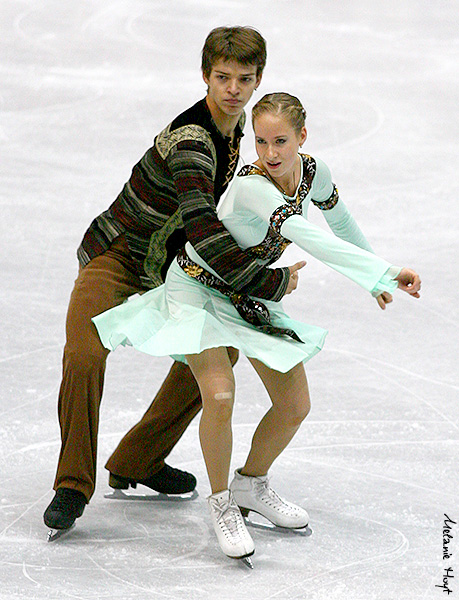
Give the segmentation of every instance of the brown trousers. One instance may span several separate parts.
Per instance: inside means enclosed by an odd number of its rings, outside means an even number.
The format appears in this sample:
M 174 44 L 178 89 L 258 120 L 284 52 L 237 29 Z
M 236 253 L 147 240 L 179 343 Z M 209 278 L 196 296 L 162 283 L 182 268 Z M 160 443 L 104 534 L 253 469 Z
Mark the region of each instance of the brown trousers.
M 97 444 L 100 404 L 102 396 L 106 359 L 109 353 L 102 345 L 91 318 L 96 315 L 123 302 L 127 297 L 142 290 L 140 279 L 129 268 L 130 257 L 124 237 L 118 237 L 107 252 L 94 259 L 85 267 L 81 269 L 71 296 L 66 323 L 66 341 L 63 360 L 63 377 L 60 390 L 58 408 L 62 443 L 54 488 L 67 487 L 81 491 L 89 501 L 95 489 Z M 147 478 L 163 467 L 165 459 L 202 406 L 198 388 L 189 368 L 184 364 L 175 362 L 154 400 L 140 421 L 124 437 L 108 461 L 106 467 L 113 473 L 135 479 Z

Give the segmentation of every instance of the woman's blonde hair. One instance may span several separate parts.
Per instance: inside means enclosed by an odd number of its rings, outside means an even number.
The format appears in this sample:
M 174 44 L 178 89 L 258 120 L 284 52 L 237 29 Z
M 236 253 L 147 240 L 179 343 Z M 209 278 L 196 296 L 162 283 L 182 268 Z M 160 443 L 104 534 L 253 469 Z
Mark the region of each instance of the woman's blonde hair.
M 254 106 L 252 110 L 252 126 L 258 116 L 266 112 L 286 118 L 296 133 L 299 134 L 305 125 L 306 112 L 299 99 L 296 97 L 284 92 L 278 92 L 267 94 L 260 99 Z

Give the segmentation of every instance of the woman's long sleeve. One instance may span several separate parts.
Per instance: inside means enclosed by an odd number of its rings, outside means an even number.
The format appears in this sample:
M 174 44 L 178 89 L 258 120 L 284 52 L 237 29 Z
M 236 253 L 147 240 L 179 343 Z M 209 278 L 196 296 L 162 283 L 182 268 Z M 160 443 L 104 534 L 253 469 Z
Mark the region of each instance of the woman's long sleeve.
M 277 231 L 283 236 L 325 264 L 344 275 L 368 291 L 375 294 L 385 291 L 391 292 L 396 289 L 398 283 L 392 279 L 398 274 L 397 267 L 393 268 L 391 264 L 376 255 L 370 250 L 356 246 L 356 230 L 353 230 L 352 243 L 334 235 L 311 223 L 302 214 L 293 214 L 284 220 Z M 246 223 L 250 224 L 251 219 L 262 219 L 268 226 L 272 225 L 271 217 L 279 212 L 280 208 L 290 206 L 284 199 L 281 193 L 268 181 L 262 177 L 252 176 L 249 181 L 243 182 L 236 195 L 237 211 L 240 215 L 244 215 Z M 338 222 L 344 213 L 340 209 L 335 212 Z M 351 221 L 347 218 L 347 232 Z M 319 195 L 319 202 L 323 199 Z
M 335 235 L 342 239 L 370 252 L 374 251 L 347 207 L 341 199 L 339 199 L 336 205 L 331 210 L 322 211 L 325 218 L 330 228 Z
M 374 252 L 372 248 L 350 212 L 345 204 L 339 197 L 338 192 L 332 181 L 332 177 L 328 167 L 321 159 L 315 158 L 316 174 L 314 178 L 313 186 L 312 203 L 320 209 L 330 228 L 336 236 L 361 248 L 370 252 Z M 332 196 L 334 205 L 330 207 L 329 200 Z
M 374 254 L 323 230 L 319 227 L 310 223 L 303 217 L 299 215 L 294 215 L 285 220 L 281 228 L 281 234 L 288 239 L 325 264 L 349 278 L 371 293 L 386 291 L 391 292 L 397 288 L 397 282 L 392 279 L 394 272 L 391 264 Z

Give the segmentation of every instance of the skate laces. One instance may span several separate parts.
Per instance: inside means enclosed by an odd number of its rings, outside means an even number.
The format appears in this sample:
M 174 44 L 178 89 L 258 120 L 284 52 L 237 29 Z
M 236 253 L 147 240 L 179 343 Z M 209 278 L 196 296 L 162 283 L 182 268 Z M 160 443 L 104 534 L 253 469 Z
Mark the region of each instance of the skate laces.
M 279 508 L 287 509 L 292 507 L 284 500 L 270 487 L 268 478 L 265 479 L 257 479 L 254 481 L 255 493 L 256 496 L 259 501 L 267 504 L 274 508 L 281 509 Z
M 241 518 L 239 508 L 232 497 L 228 502 L 224 500 L 211 499 L 211 505 L 216 514 L 216 521 L 226 530 L 225 533 L 228 532 L 230 536 L 241 535 L 242 517 Z

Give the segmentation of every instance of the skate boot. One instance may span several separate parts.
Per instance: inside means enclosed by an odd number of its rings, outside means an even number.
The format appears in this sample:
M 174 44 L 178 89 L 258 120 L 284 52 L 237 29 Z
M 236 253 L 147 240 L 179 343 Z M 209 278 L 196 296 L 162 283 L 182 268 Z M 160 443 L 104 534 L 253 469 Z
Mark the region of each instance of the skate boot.
M 195 477 L 190 473 L 169 466 L 166 463 L 161 470 L 148 478 L 136 480 L 131 478 L 125 477 L 110 473 L 109 480 L 109 486 L 115 489 L 126 490 L 130 486 L 135 488 L 140 484 L 160 493 L 170 495 L 177 495 L 191 492 L 195 489 L 197 481 Z
M 263 516 L 276 526 L 285 528 L 294 529 L 306 528 L 310 518 L 304 509 L 289 502 L 281 498 L 269 485 L 269 480 L 267 475 L 258 477 L 243 476 L 236 469 L 234 478 L 230 485 L 230 489 L 237 504 L 240 508 L 243 516 L 247 517 L 249 512 L 253 511 Z
M 69 530 L 74 524 L 75 520 L 83 514 L 87 501 L 83 493 L 79 491 L 67 488 L 58 488 L 52 501 L 44 512 L 44 523 L 52 530 Z M 59 537 L 51 532 L 48 539 L 50 540 Z
M 230 490 L 225 490 L 207 497 L 213 526 L 220 546 L 222 550 L 229 558 L 242 559 L 249 567 L 253 568 L 249 558 L 254 552 L 254 543 L 246 527 L 239 508 L 233 498 Z

